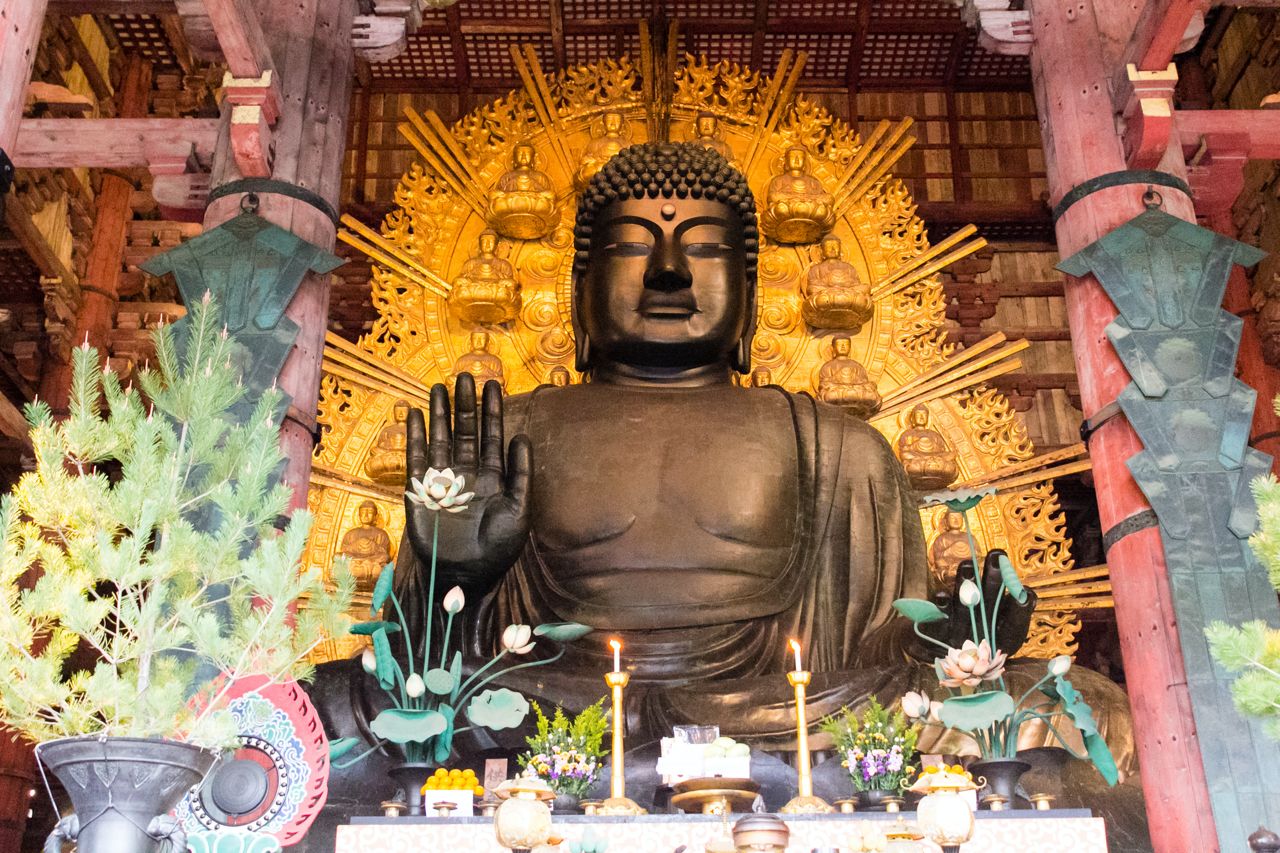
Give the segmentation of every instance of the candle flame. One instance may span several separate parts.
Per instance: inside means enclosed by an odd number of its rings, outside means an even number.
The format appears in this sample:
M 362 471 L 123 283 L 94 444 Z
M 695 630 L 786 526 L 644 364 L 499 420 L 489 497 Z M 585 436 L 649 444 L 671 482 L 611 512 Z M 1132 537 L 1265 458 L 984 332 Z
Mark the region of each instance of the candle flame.
M 609 640 L 609 645 L 613 651 L 620 651 L 622 644 L 617 638 Z
M 789 647 L 795 652 L 798 653 L 800 652 L 800 644 L 798 640 L 794 639 L 790 639 L 788 642 Z

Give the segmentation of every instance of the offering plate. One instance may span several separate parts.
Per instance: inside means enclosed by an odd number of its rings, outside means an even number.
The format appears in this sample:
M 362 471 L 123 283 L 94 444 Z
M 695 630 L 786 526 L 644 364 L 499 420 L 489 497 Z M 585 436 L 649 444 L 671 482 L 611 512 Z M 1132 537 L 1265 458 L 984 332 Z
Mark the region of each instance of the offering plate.
M 739 811 L 749 811 L 757 796 L 760 788 L 759 784 L 749 779 L 710 777 L 690 779 L 674 785 L 675 792 L 671 799 L 671 804 L 687 813 L 724 814 Z

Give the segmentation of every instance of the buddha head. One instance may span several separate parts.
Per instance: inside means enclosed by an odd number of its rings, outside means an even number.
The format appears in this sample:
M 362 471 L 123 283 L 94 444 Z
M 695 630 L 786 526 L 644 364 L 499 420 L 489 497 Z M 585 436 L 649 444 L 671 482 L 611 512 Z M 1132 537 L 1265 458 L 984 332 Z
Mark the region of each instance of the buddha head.
M 578 370 L 588 372 L 606 366 L 656 381 L 688 371 L 723 366 L 749 374 L 751 338 L 754 334 L 758 237 L 754 199 L 744 177 L 717 152 L 698 143 L 643 143 L 626 148 L 609 160 L 591 180 L 579 200 L 575 229 L 573 320 Z
M 410 408 L 410 402 L 404 399 L 399 399 L 394 402 L 392 418 L 394 424 L 404 424 L 407 420 L 408 415 Z
M 365 527 L 374 526 L 377 519 L 377 505 L 371 500 L 365 500 L 357 507 L 357 519 L 359 524 Z
M 489 334 L 484 331 L 476 331 L 471 334 L 470 340 L 472 352 L 488 352 Z
M 938 519 L 936 527 L 941 532 L 959 532 L 964 530 L 965 516 L 961 513 L 947 508 Z
M 490 229 L 487 229 L 480 234 L 478 241 L 478 247 L 480 256 L 485 257 L 493 256 L 496 252 L 498 238 L 496 232 Z
M 829 234 L 822 239 L 821 246 L 821 252 L 824 260 L 839 260 L 842 255 L 842 244 L 838 237 Z
M 571 384 L 571 376 L 569 372 L 565 367 L 557 365 L 550 370 L 549 378 L 550 384 L 556 387 L 565 387 Z
M 927 407 L 922 403 L 915 406 L 910 412 L 908 418 L 909 426 L 919 429 L 923 429 L 928 426 L 929 418 L 929 413 Z
M 797 146 L 789 148 L 786 152 L 785 157 L 786 168 L 789 172 L 797 174 L 806 172 L 808 155 L 804 148 Z
M 615 137 L 621 135 L 623 124 L 623 117 L 621 113 L 614 111 L 608 111 L 603 116 L 603 128 L 606 136 Z
M 834 338 L 832 342 L 833 358 L 849 358 L 851 351 L 851 339 L 847 336 L 842 335 Z
M 512 163 L 514 169 L 532 169 L 535 163 L 535 149 L 530 143 L 520 142 L 513 148 Z
M 702 112 L 697 115 L 695 122 L 695 128 L 697 136 L 701 139 L 711 139 L 715 137 L 718 127 L 718 120 L 716 116 L 710 113 Z
M 771 372 L 768 368 L 756 368 L 752 375 L 752 387 L 765 387 L 773 383 Z

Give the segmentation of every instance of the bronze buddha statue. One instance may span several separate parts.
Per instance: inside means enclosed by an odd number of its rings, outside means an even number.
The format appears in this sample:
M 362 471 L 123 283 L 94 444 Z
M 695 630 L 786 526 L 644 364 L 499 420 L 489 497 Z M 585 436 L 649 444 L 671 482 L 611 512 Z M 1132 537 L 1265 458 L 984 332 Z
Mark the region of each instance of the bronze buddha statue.
M 755 202 L 743 176 L 717 152 L 697 143 L 647 143 L 624 149 L 595 175 L 577 205 L 571 306 L 580 384 L 546 385 L 505 399 L 499 382 L 486 382 L 479 396 L 472 373 L 459 372 L 452 400 L 443 384 L 432 387 L 430 412 L 411 411 L 408 422 L 408 473 L 420 478 L 429 466 L 461 473 L 475 496 L 462 514 L 439 514 L 436 590 L 462 586 L 471 602 L 464 632 L 468 667 L 480 667 L 498 650 L 505 625 L 571 621 L 591 625 L 597 633 L 565 644 L 564 656 L 545 666 L 503 673 L 498 683 L 568 710 L 584 709 L 600 696 L 611 661 L 603 636 L 621 637 L 631 681 L 627 696 L 631 743 L 657 738 L 681 723 L 717 724 L 725 734 L 768 748 L 793 748 L 795 733 L 787 638 L 800 638 L 812 673 L 810 718 L 929 683 L 933 653 L 891 608 L 895 598 L 926 596 L 928 566 L 915 495 L 890 445 L 876 430 L 844 409 L 774 385 L 738 387 L 733 376 L 748 373 L 756 313 L 757 226 Z M 406 501 L 406 547 L 400 547 L 395 586 L 417 638 L 432 556 L 434 515 Z M 320 690 L 329 734 L 363 734 L 374 703 L 358 684 L 372 684 L 355 664 Z M 998 645 L 1011 654 L 1024 642 L 1035 595 L 1024 605 L 1005 601 Z M 955 647 L 970 629 L 970 612 L 953 597 L 929 632 Z M 521 731 L 472 734 L 480 746 L 523 747 Z M 994 593 L 1000 582 L 998 563 L 988 560 L 981 577 Z
M 629 143 L 630 132 L 622 113 L 611 110 L 604 113 L 591 129 L 592 138 L 585 147 L 575 174 L 575 187 L 580 190 L 586 186 L 603 165 Z
M 901 433 L 896 444 L 899 458 L 913 487 L 920 491 L 944 490 L 954 482 L 958 473 L 956 452 L 949 447 L 944 437 L 929 426 L 929 410 L 923 402 L 910 409 L 908 416 L 908 428 Z
M 769 185 L 761 225 L 766 235 L 780 243 L 791 244 L 812 243 L 831 230 L 835 222 L 835 210 L 832 195 L 824 189 L 820 181 L 808 171 L 808 153 L 803 147 L 795 146 L 785 151 L 783 172 L 773 178 Z
M 374 481 L 380 484 L 398 486 L 405 482 L 406 462 L 406 421 L 410 407 L 408 400 L 400 399 L 393 404 L 392 421 L 382 428 L 365 465 L 366 474 Z
M 727 142 L 722 138 L 719 128 L 719 120 L 713 113 L 705 112 L 700 112 L 696 117 L 692 127 L 693 141 L 706 147 L 710 148 L 723 156 L 727 162 L 736 167 L 735 159 L 732 151 Z
M 487 222 L 498 234 L 512 239 L 527 240 L 539 239 L 551 233 L 559 222 L 559 212 L 556 206 L 554 189 L 548 176 L 535 166 L 536 149 L 528 143 L 520 142 L 514 146 L 512 154 L 512 168 L 500 177 L 491 192 L 486 215 Z
M 966 561 L 972 560 L 973 556 L 968 535 L 965 529 L 963 515 L 948 509 L 941 513 L 937 519 L 935 536 L 930 545 L 928 560 L 931 572 L 931 590 L 945 590 L 953 588 L 959 566 Z
M 821 401 L 840 407 L 859 418 L 866 419 L 880 408 L 881 398 L 874 382 L 870 380 L 864 367 L 851 356 L 851 339 L 843 334 L 832 339 L 832 357 L 818 369 L 817 395 Z
M 491 230 L 484 230 L 477 239 L 477 254 L 467 260 L 454 281 L 448 302 L 455 314 L 465 321 L 480 324 L 498 324 L 512 320 L 520 308 L 521 298 L 515 271 L 511 263 L 497 254 L 498 242 L 497 234 Z
M 501 359 L 489 351 L 490 335 L 485 330 L 471 333 L 470 340 L 471 349 L 456 360 L 453 373 L 455 379 L 464 374 L 471 376 L 473 382 L 482 385 L 492 380 L 500 386 L 504 384 L 503 364 Z
M 842 258 L 843 248 L 838 237 L 829 234 L 821 240 L 822 261 L 810 267 L 806 276 L 802 314 L 806 321 L 815 328 L 846 330 L 855 333 L 873 316 L 874 310 L 870 285 L 863 281 L 852 264 Z
M 345 533 L 339 546 L 340 553 L 349 558 L 350 569 L 357 582 L 357 592 L 369 594 L 381 570 L 393 557 L 391 540 L 386 531 L 378 525 L 377 505 L 371 500 L 364 500 L 357 509 L 357 526 L 350 529 Z

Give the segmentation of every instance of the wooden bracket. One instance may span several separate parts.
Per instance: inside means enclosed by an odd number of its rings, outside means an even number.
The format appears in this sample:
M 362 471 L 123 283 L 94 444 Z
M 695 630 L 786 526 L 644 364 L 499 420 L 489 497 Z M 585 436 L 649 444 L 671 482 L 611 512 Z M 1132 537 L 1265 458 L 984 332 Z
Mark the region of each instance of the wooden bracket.
M 1249 159 L 1250 141 L 1247 134 L 1229 133 L 1201 135 L 1195 151 L 1187 157 L 1189 182 L 1198 218 L 1229 212 L 1245 186 L 1244 168 Z
M 1030 12 L 1023 9 L 1017 10 L 1011 9 L 1012 0 L 957 0 L 956 4 L 962 7 L 961 14 L 966 23 L 978 30 L 978 45 L 987 52 L 1003 55 L 1030 55 L 1033 39 Z
M 272 71 L 268 70 L 259 77 L 250 79 L 233 77 L 229 72 L 224 76 L 223 85 L 226 100 L 231 106 L 230 136 L 233 156 L 239 171 L 244 177 L 267 177 L 271 175 L 272 153 L 272 136 L 270 128 L 278 120 L 281 100 L 277 82 Z
M 1171 62 L 1163 71 L 1142 71 L 1130 62 L 1122 89 L 1116 93 L 1116 101 L 1122 116 L 1123 128 L 1122 137 L 1127 164 L 1134 169 L 1151 169 L 1157 166 L 1167 150 L 1173 131 L 1173 95 L 1178 79 L 1176 68 Z
M 359 15 L 354 18 L 352 34 L 352 46 L 358 56 L 368 62 L 383 62 L 401 55 L 407 47 L 407 26 L 404 18 L 373 15 Z

